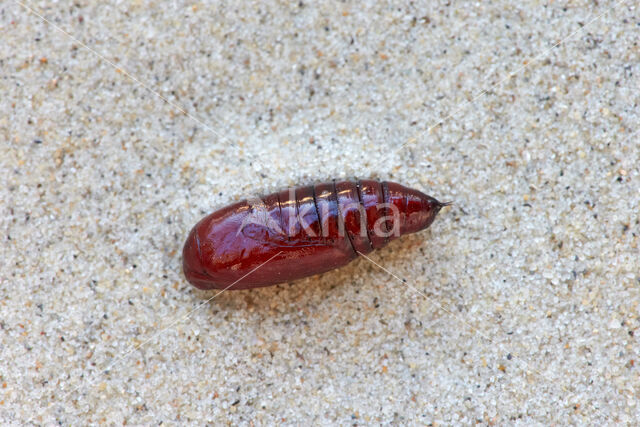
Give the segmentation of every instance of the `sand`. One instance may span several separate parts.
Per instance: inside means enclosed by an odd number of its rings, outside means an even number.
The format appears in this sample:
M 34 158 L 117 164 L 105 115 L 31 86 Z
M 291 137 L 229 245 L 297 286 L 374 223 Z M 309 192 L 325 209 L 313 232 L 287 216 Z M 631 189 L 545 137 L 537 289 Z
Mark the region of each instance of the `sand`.
M 237 2 L 4 2 L 0 7 L 0 240 L 0 421 L 4 424 L 156 424 L 305 425 L 364 424 L 457 425 L 637 424 L 640 419 L 640 168 L 640 12 L 635 1 L 499 2 Z M 337 271 L 278 286 L 242 292 L 200 292 L 187 283 L 181 271 L 181 248 L 188 231 L 203 215 L 243 197 L 334 179 L 373 178 L 400 182 L 455 204 L 443 210 L 429 230 L 405 237 Z

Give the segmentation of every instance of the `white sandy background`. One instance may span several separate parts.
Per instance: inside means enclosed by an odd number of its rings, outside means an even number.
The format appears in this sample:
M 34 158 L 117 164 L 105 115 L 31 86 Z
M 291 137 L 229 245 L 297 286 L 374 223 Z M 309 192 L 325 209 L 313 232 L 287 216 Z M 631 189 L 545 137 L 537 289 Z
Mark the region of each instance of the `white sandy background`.
M 640 143 L 640 12 L 637 1 L 413 2 L 57 2 L 0 2 L 0 417 L 1 423 L 68 424 L 414 424 L 637 424 L 640 417 Z M 405 283 L 365 259 L 324 275 L 264 289 L 220 294 L 198 291 L 186 282 L 181 271 L 181 247 L 190 228 L 204 215 L 240 198 L 334 178 L 377 178 L 400 182 L 456 204 L 443 210 L 429 230 L 403 238 L 369 256 Z

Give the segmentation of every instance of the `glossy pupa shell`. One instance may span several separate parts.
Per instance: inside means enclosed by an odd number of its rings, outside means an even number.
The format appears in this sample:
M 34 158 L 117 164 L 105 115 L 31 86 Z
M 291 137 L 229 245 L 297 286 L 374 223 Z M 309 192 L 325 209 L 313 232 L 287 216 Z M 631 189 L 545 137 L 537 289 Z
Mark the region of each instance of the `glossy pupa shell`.
M 188 282 L 201 289 L 245 289 L 272 285 L 318 274 L 346 265 L 360 254 L 366 254 L 385 245 L 390 241 L 402 235 L 419 231 L 429 227 L 442 207 L 447 205 L 419 191 L 393 182 L 369 180 L 335 181 L 290 189 L 260 197 L 240 201 L 211 213 L 196 224 L 189 234 L 183 249 L 183 270 Z

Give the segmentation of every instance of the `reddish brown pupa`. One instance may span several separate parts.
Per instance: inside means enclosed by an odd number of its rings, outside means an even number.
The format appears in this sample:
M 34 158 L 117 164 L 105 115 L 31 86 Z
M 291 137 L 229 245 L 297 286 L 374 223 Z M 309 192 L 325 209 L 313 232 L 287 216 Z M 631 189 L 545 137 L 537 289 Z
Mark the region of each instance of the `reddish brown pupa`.
M 392 239 L 428 228 L 442 207 L 447 205 L 421 192 L 393 182 L 380 182 L 372 180 L 336 181 L 286 190 L 251 200 L 244 200 L 221 209 L 205 217 L 191 231 L 183 248 L 183 268 L 187 280 L 199 289 L 244 289 L 272 285 L 321 273 L 346 265 L 360 253 L 365 254 L 384 246 Z

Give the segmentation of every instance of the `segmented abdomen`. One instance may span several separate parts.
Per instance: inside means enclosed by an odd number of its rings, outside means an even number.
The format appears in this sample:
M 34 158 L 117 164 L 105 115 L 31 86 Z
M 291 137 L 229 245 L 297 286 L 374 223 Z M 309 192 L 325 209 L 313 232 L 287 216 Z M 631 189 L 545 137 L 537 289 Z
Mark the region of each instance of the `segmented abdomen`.
M 300 239 L 331 244 L 344 240 L 350 244 L 355 256 L 356 252 L 368 253 L 385 245 L 388 241 L 388 229 L 385 219 L 386 211 L 383 186 L 379 181 L 364 180 L 355 182 L 346 181 L 323 183 L 312 186 L 290 189 L 277 193 L 277 197 L 267 196 L 263 199 L 265 208 L 269 210 L 271 204 L 277 200 L 280 216 L 280 226 L 290 240 Z

